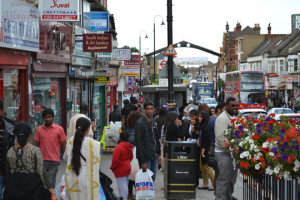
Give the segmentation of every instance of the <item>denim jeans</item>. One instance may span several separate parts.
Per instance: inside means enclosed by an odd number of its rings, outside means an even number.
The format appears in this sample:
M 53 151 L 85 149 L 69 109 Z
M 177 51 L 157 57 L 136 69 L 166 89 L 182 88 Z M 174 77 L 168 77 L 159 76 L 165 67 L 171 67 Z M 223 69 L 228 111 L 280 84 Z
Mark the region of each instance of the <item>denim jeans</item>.
M 0 200 L 2 200 L 3 196 L 3 192 L 4 182 L 4 176 L 2 176 L 4 175 L 0 176 Z
M 47 170 L 47 174 L 53 188 L 55 188 L 56 180 L 57 173 L 59 168 L 60 162 L 56 161 L 44 161 L 46 172 Z
M 158 161 L 156 157 L 155 159 L 151 160 L 146 160 L 147 168 L 153 172 L 153 176 L 152 177 L 154 183 L 155 181 L 156 176 Z

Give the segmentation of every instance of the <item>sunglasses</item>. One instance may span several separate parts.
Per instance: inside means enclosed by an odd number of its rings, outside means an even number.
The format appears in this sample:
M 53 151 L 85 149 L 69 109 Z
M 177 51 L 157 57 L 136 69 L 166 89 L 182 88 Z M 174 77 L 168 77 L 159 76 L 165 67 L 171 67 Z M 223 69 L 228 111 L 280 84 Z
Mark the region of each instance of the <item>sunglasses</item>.
M 232 108 L 237 107 L 240 105 L 238 104 L 231 104 L 231 106 Z

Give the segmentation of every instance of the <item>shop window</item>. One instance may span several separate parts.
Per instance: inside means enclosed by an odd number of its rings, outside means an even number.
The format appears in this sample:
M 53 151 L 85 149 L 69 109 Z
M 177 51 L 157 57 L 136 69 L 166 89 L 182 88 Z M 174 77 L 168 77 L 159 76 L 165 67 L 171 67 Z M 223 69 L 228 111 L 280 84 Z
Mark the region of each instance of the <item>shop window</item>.
M 81 102 L 87 103 L 88 105 L 88 97 L 87 84 L 85 80 L 72 80 L 72 112 L 72 116 L 76 114 L 80 113 L 80 109 L 79 107 Z
M 297 72 L 298 70 L 298 59 L 294 59 L 294 71 Z
M 61 105 L 60 100 L 61 84 L 59 79 L 51 78 L 42 78 L 36 77 L 34 78 L 33 91 L 33 100 L 34 104 L 33 107 L 33 111 L 35 119 L 35 127 L 42 125 L 44 122 L 42 116 L 42 111 L 47 108 L 49 108 L 53 109 L 55 115 L 54 119 L 54 123 L 60 125 L 61 125 Z
M 3 98 L 4 106 L 4 116 L 5 116 L 14 121 L 17 121 L 20 113 L 19 113 L 21 102 L 21 92 L 19 92 L 19 77 L 18 79 L 19 74 L 19 70 L 15 69 L 4 69 L 1 74 L 2 74 L 3 78 L 4 94 L 4 100 Z

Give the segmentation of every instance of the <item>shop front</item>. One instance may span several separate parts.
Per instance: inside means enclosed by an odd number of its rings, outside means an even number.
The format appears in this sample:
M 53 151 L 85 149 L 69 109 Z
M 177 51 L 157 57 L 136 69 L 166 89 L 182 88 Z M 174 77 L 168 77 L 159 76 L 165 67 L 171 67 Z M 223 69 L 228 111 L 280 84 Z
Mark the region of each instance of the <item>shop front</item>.
M 28 121 L 29 119 L 29 102 L 31 102 L 28 94 L 32 91 L 28 88 L 30 84 L 28 81 L 29 79 L 29 73 L 28 66 L 32 52 L 39 52 L 39 30 L 38 9 L 20 1 L 16 0 L 6 0 L 4 1 L 0 1 L 0 97 L 4 104 L 4 108 L 1 114 L 16 122 L 23 120 Z
M 66 133 L 67 121 L 67 111 L 66 107 L 67 99 L 68 69 L 71 60 L 70 53 L 72 31 L 72 27 L 59 22 L 40 22 L 40 50 L 33 62 L 31 75 L 33 103 L 32 108 L 35 121 L 34 127 L 36 128 L 44 123 L 42 116 L 42 111 L 47 108 L 53 109 L 55 114 L 54 123 L 62 126 Z
M 28 92 L 28 81 L 27 75 L 29 59 L 29 53 L 16 50 L 6 49 L 0 49 L 0 96 L 4 104 L 4 109 L 2 114 L 15 122 L 23 120 L 28 120 L 28 100 L 27 96 Z
M 69 69 L 69 75 L 70 81 L 68 94 L 69 92 L 70 97 L 69 99 L 72 105 L 70 116 L 71 117 L 74 115 L 79 113 L 80 111 L 79 107 L 80 103 L 85 103 L 89 105 L 89 108 L 91 108 L 91 101 L 92 97 L 90 92 L 92 87 L 92 82 L 91 80 L 94 76 L 94 69 L 93 65 L 94 53 L 90 52 L 83 52 L 83 42 L 82 33 L 90 33 L 87 29 L 74 25 L 73 27 L 73 31 L 75 34 L 73 42 L 72 56 L 71 60 L 72 64 Z M 89 110 L 88 116 L 91 117 L 91 110 Z
M 106 103 L 108 103 L 107 107 L 109 108 L 109 113 L 113 111 L 113 106 L 117 104 L 119 101 L 117 99 L 117 88 L 118 84 L 117 73 L 117 69 L 115 68 L 110 68 L 106 71 L 106 75 L 111 78 L 109 83 L 107 83 L 107 94 L 108 98 L 106 99 L 110 100 Z

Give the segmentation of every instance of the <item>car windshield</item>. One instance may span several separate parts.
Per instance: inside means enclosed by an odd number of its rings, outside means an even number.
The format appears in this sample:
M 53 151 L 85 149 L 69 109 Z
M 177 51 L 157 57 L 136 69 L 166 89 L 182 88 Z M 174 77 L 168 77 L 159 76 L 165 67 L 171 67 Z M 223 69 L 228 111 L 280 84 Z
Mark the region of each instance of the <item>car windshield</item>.
M 265 94 L 261 92 L 246 92 L 242 91 L 240 94 L 240 99 L 241 103 L 248 104 L 260 104 L 264 103 L 264 96 Z
M 216 104 L 217 103 L 215 99 L 211 98 L 212 99 L 208 98 L 205 98 L 203 101 L 204 103 L 209 104 Z
M 276 114 L 285 114 L 294 113 L 294 111 L 290 109 L 277 109 L 273 112 Z
M 248 116 L 252 118 L 257 117 L 259 116 L 257 115 L 265 116 L 268 114 L 264 112 L 257 112 L 253 113 L 245 113 L 241 116 L 246 117 Z

